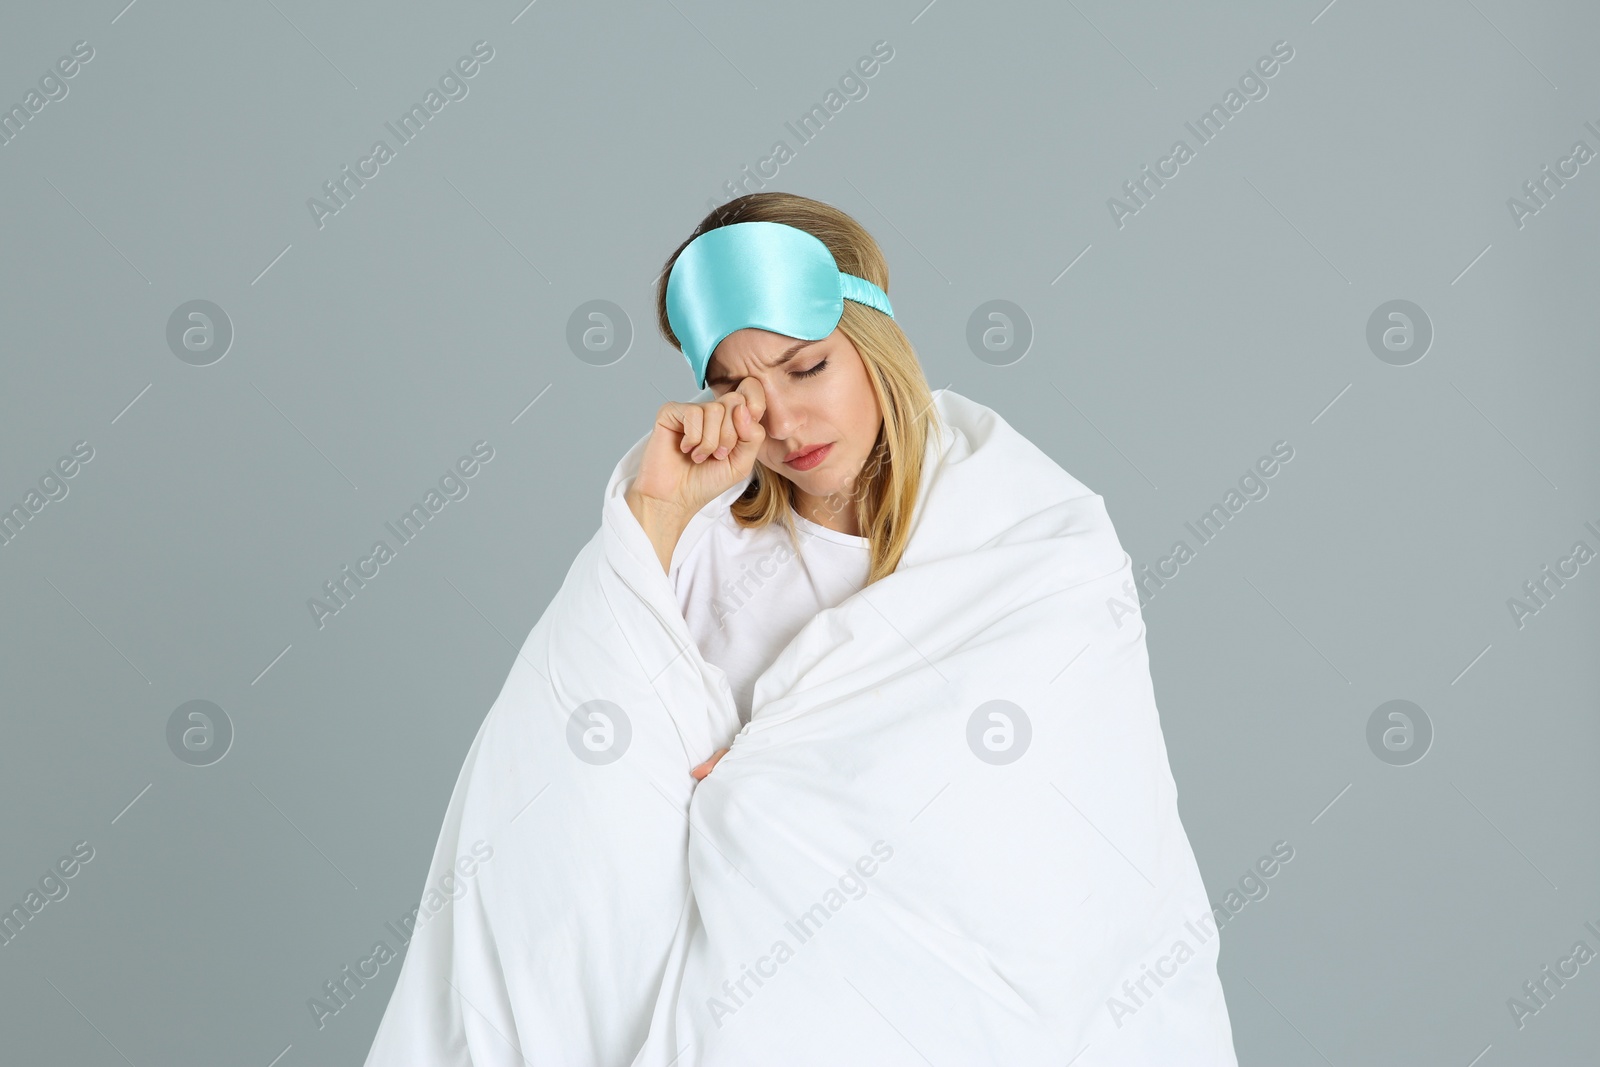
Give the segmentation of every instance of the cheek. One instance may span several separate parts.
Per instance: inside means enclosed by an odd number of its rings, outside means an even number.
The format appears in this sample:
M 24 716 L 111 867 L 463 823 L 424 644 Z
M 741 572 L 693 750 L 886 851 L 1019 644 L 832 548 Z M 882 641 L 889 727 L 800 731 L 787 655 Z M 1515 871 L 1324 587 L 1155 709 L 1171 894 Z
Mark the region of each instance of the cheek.
M 869 450 L 876 437 L 880 419 L 880 413 L 876 398 L 867 382 L 863 379 L 857 388 L 853 389 L 844 408 L 848 413 L 847 430 L 859 450 Z

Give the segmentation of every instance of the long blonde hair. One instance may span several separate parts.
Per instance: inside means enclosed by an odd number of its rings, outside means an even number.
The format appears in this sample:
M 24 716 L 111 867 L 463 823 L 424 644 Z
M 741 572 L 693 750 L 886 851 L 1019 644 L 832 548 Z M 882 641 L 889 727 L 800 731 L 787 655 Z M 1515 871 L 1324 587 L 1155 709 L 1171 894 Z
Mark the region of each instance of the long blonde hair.
M 877 310 L 846 299 L 838 328 L 859 351 L 884 419 L 877 439 L 850 491 L 829 496 L 826 505 L 836 511 L 851 505 L 870 545 L 869 584 L 895 571 L 908 543 L 929 435 L 940 432 L 932 395 L 913 346 L 895 320 Z M 693 239 L 712 229 L 741 222 L 764 221 L 786 224 L 813 234 L 829 249 L 841 271 L 861 277 L 889 292 L 888 267 L 874 239 L 854 218 L 830 205 L 791 193 L 769 191 L 740 196 L 712 210 L 668 259 L 658 281 L 656 295 L 659 329 L 670 344 L 682 351 L 667 316 L 666 287 L 673 263 Z M 753 470 L 753 485 L 731 505 L 730 511 L 741 527 L 754 528 L 780 521 L 794 538 L 793 482 L 757 461 Z

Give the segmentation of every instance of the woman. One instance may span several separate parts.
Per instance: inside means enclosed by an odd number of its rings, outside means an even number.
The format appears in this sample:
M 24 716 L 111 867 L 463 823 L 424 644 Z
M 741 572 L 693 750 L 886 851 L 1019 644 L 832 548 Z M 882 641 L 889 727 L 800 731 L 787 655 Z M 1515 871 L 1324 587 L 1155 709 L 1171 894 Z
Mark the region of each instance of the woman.
M 657 295 L 659 326 L 671 344 L 683 348 L 671 321 L 691 331 L 700 325 L 686 295 L 676 308 L 671 298 L 694 292 L 683 274 L 673 274 L 680 255 L 701 235 L 723 226 L 784 225 L 824 239 L 834 263 L 873 303 L 842 297 L 837 325 L 820 339 L 803 339 L 748 325 L 722 336 L 691 337 L 701 348 L 689 361 L 715 400 L 662 405 L 627 503 L 655 546 L 703 656 L 727 673 L 743 722 L 748 722 L 753 681 L 809 619 L 893 570 L 906 544 L 925 444 L 936 417 L 930 392 L 910 342 L 888 316 L 887 268 L 871 236 L 847 214 L 812 199 L 776 192 L 741 197 L 713 212 L 668 260 Z M 676 549 L 690 519 L 716 500 L 716 522 L 673 564 Z M 736 321 L 775 314 L 743 295 Z M 723 748 L 692 772 L 701 779 L 724 753 Z
M 529 637 L 467 755 L 443 824 L 427 884 L 454 886 L 420 924 L 367 1065 L 521 1063 L 687 1065 L 862 1063 L 1146 1064 L 1236 1067 L 1217 965 L 1218 934 L 1177 809 L 1126 556 L 1097 496 L 985 407 L 946 389 L 931 395 L 888 300 L 885 263 L 869 235 L 843 212 L 798 196 L 763 192 L 717 208 L 669 260 L 656 301 L 662 328 L 708 394 L 660 408 L 654 428 L 620 460 L 606 489 L 601 526 Z

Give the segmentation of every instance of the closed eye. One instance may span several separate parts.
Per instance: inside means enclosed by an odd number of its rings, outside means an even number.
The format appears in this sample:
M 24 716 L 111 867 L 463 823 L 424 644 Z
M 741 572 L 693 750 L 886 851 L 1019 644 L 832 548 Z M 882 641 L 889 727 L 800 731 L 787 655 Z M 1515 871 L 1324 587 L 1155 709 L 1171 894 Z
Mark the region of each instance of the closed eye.
M 828 359 L 824 358 L 811 368 L 802 372 L 795 372 L 792 376 L 796 378 L 808 378 L 817 375 L 828 366 Z

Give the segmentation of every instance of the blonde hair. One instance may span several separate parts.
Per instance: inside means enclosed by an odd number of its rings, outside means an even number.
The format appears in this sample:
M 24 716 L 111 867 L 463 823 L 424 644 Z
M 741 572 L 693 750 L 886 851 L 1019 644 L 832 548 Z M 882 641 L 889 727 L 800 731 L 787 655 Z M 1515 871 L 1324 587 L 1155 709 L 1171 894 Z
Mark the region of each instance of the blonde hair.
M 848 491 L 827 497 L 826 506 L 834 511 L 851 506 L 870 546 L 869 584 L 895 571 L 908 543 L 929 435 L 941 433 L 933 398 L 913 346 L 895 320 L 877 310 L 846 299 L 838 328 L 859 351 L 883 418 L 877 441 Z M 741 196 L 712 210 L 668 259 L 658 281 L 656 295 L 659 328 L 666 339 L 681 351 L 681 345 L 671 329 L 666 307 L 666 284 L 675 260 L 695 237 L 721 226 L 753 221 L 779 222 L 806 231 L 825 243 L 841 271 L 863 278 L 889 292 L 888 266 L 874 239 L 855 219 L 833 206 L 795 194 L 769 191 Z M 729 509 L 740 526 L 752 529 L 780 521 L 794 538 L 793 482 L 757 461 L 753 470 L 753 484 Z

